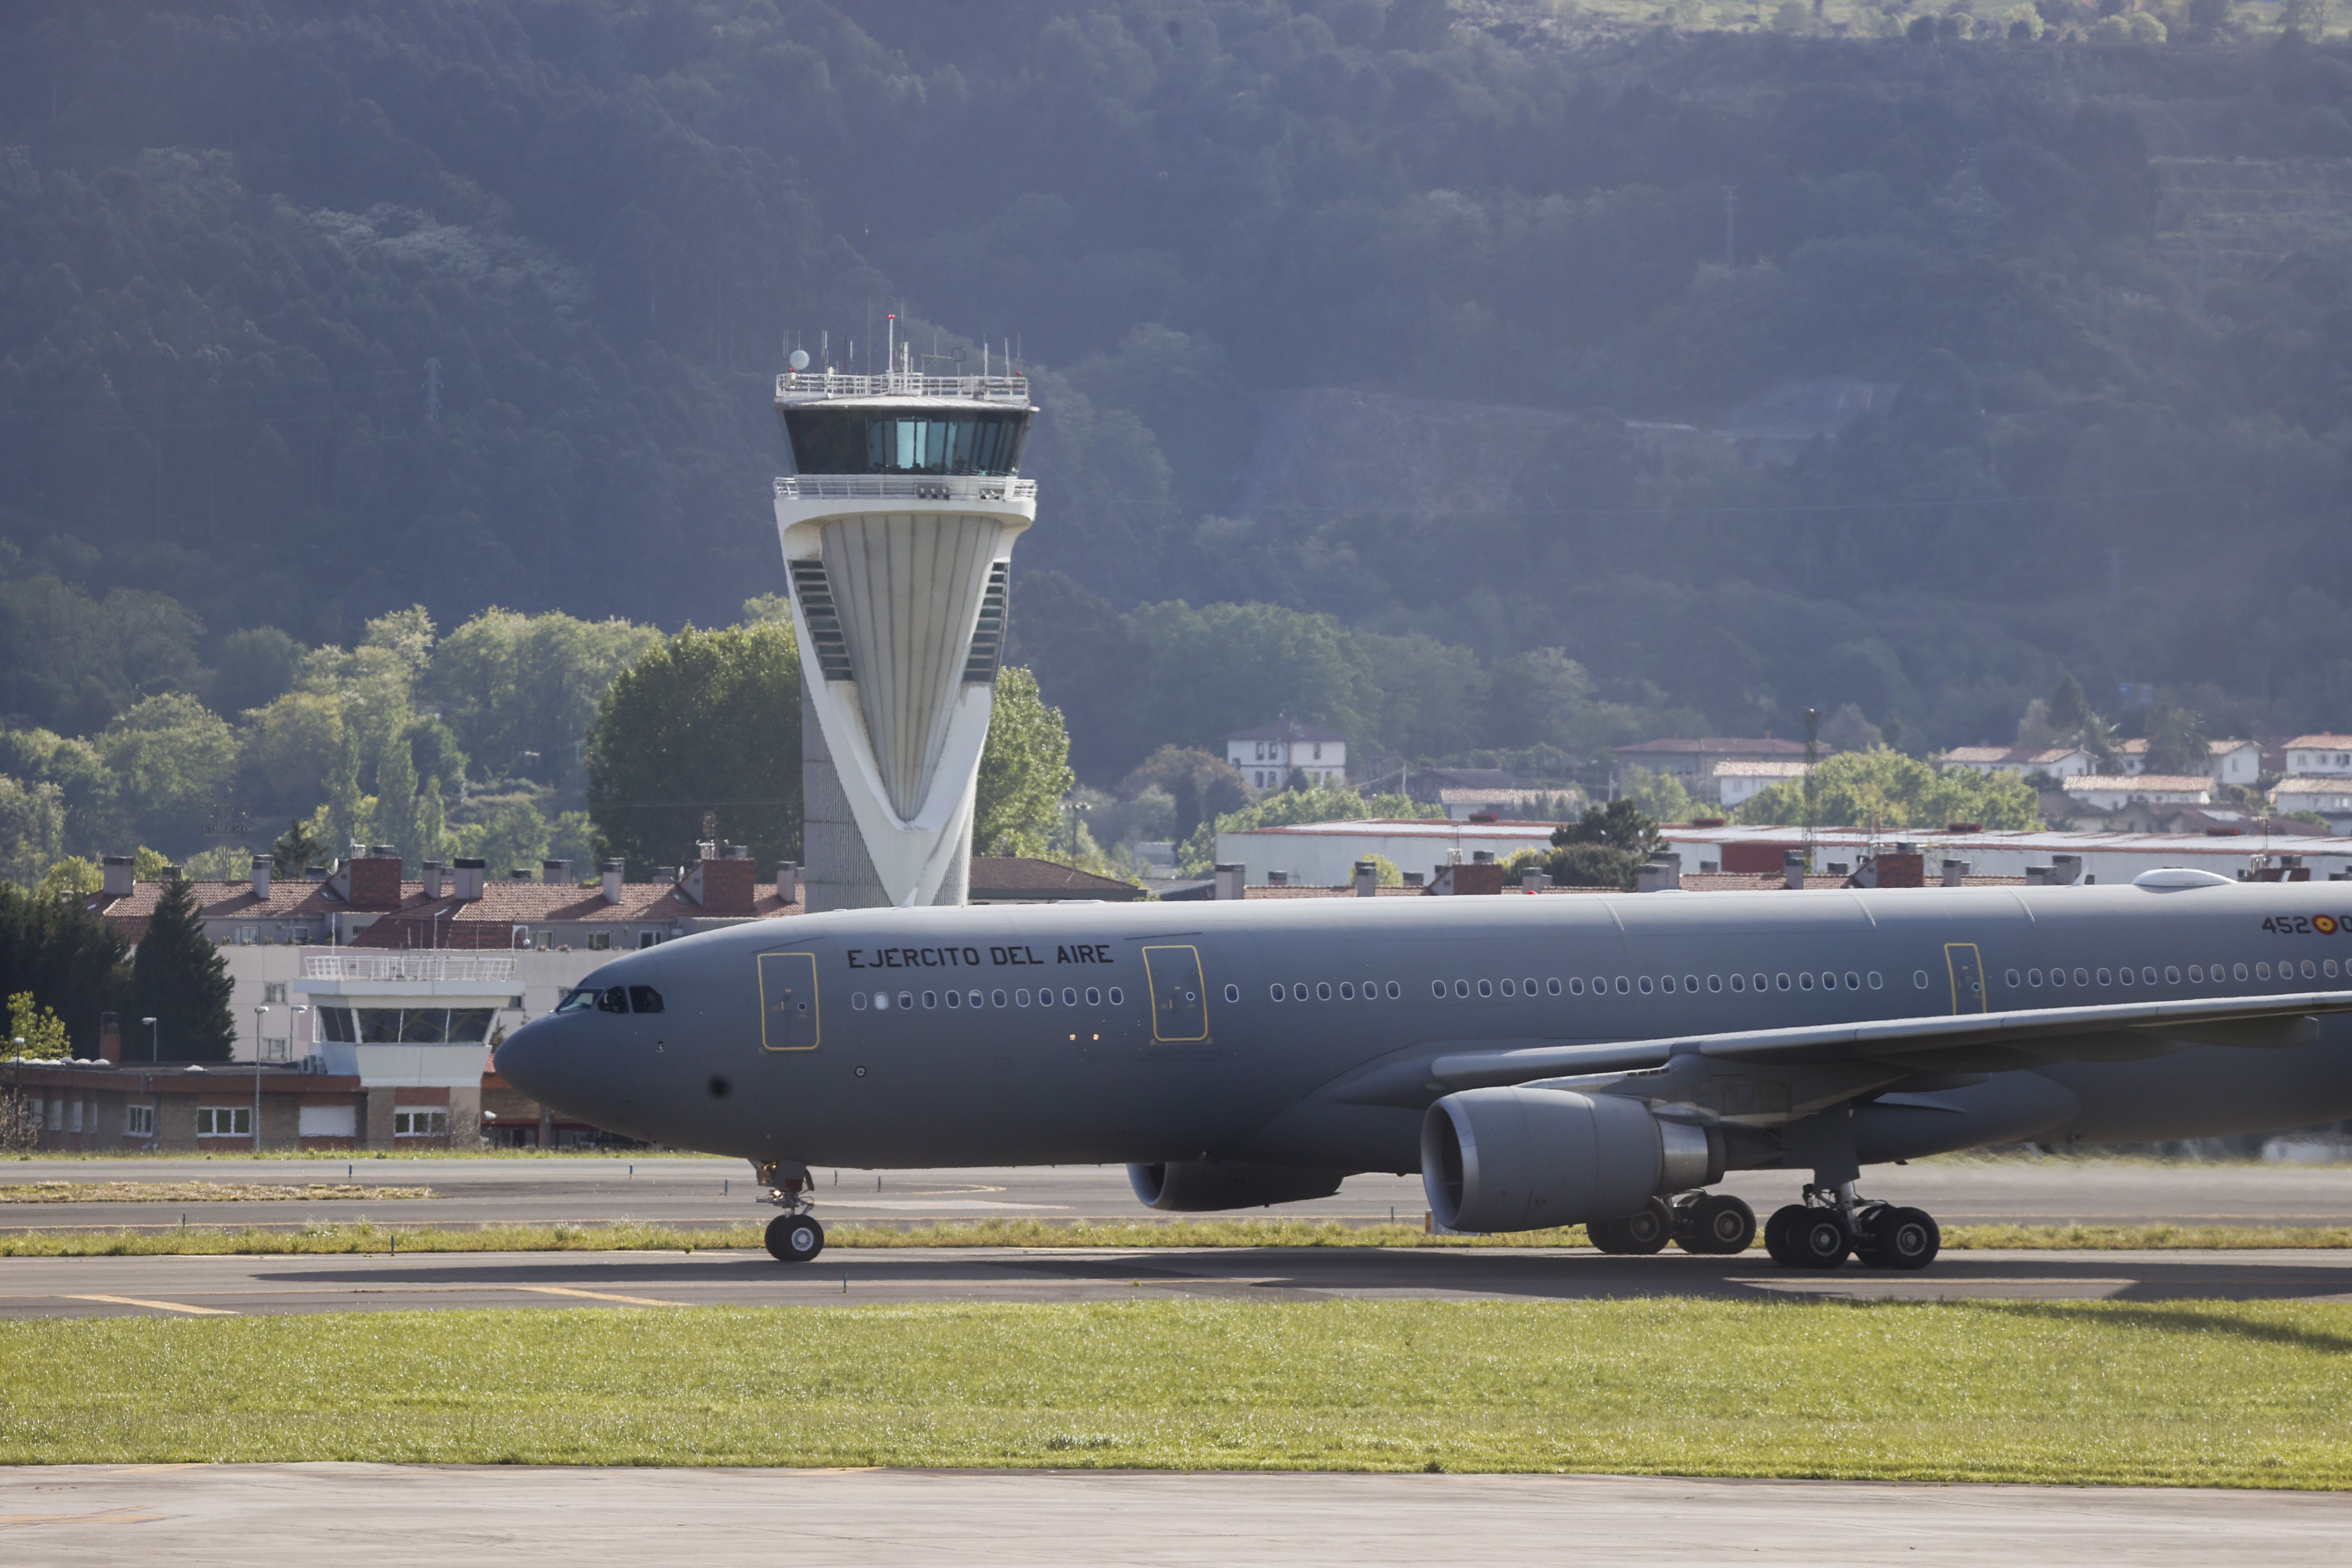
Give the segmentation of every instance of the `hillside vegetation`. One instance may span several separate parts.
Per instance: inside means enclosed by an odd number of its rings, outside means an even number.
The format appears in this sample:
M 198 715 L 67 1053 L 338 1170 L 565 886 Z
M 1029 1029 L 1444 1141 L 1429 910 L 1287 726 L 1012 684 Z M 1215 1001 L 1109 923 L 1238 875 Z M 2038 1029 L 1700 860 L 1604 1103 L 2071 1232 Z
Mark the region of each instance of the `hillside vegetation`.
M 1393 0 L 914 0 L 857 5 L 752 0 L 53 1 L 0 17 L 0 695 L 15 724 L 94 736 L 158 695 L 210 693 L 230 633 L 266 626 L 330 645 L 413 603 L 454 627 L 489 605 L 665 625 L 724 623 L 748 594 L 782 588 L 766 486 L 783 464 L 768 385 L 787 342 L 868 360 L 887 310 L 923 354 L 1014 351 L 1037 379 L 1040 525 L 1024 540 L 1016 630 L 1091 779 L 1260 714 L 1196 694 L 1148 710 L 1087 674 L 1204 644 L 1250 603 L 1350 652 L 1352 673 L 1291 684 L 1260 706 L 1363 724 L 1376 748 L 1435 757 L 1506 745 L 1590 751 L 1657 723 L 1751 732 L 1850 704 L 1903 747 L 2003 739 L 2063 665 L 2095 693 L 2129 681 L 2201 710 L 2215 734 L 2352 723 L 2342 505 L 2352 332 L 2352 57 L 2337 43 L 2239 28 L 2219 0 L 2165 14 L 2166 44 L 2116 43 L 2091 11 L 1884 6 L 1789 16 L 1698 5 L 1590 7 L 1609 25 L 1566 25 L 1563 8 Z M 1152 666 L 1146 688 L 1183 692 L 1184 665 Z

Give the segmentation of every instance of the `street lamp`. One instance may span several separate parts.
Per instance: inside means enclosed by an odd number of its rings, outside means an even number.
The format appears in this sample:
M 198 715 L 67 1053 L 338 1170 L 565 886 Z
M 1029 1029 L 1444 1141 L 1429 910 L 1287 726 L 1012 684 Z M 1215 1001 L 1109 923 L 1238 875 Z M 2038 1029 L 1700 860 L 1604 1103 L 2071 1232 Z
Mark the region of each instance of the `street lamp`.
M 141 1022 L 151 1027 L 151 1061 L 160 1061 L 160 1054 L 158 1020 L 155 1016 L 142 1017 Z
M 294 1005 L 290 1010 L 296 1020 L 294 1028 L 289 1034 L 289 1040 L 300 1032 L 304 1026 L 303 1022 L 305 1016 L 310 1012 L 310 1005 Z M 312 1052 L 306 1051 L 304 1055 L 306 1059 Z M 301 1043 L 315 1045 L 315 1040 Z
M 255 1152 L 257 1156 L 261 1150 L 261 1066 L 263 1021 L 270 1009 L 266 1005 L 256 1005 L 254 1009 L 256 1019 L 256 1035 L 253 1090 L 252 1133 Z

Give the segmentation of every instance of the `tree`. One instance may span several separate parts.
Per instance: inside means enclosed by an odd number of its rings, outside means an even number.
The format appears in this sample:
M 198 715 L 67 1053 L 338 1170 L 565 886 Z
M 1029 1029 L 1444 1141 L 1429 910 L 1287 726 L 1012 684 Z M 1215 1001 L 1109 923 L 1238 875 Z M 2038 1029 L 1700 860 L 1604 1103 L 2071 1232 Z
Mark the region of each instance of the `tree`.
M 274 871 L 278 877 L 290 879 L 303 876 L 310 866 L 325 866 L 332 858 L 334 852 L 318 818 L 298 818 L 291 819 L 289 829 L 272 844 L 271 852 Z
M 494 607 L 474 616 L 440 641 L 422 686 L 439 703 L 448 726 L 486 777 L 526 776 L 552 782 L 573 773 L 583 740 L 596 721 L 600 704 L 615 678 L 661 640 L 658 630 L 621 620 L 585 621 L 560 613 L 534 616 Z M 773 617 L 789 627 L 789 614 Z
M 1677 776 L 1671 773 L 1648 770 L 1633 765 L 1626 765 L 1621 773 L 1621 794 L 1654 821 L 1687 822 L 1696 814 L 1693 800 Z
M 64 1059 L 73 1055 L 67 1028 L 52 1009 L 37 1006 L 33 992 L 24 991 L 9 995 L 10 1036 L 6 1053 L 17 1059 Z
M 208 691 L 214 710 L 233 714 L 263 708 L 293 689 L 302 671 L 302 648 L 286 633 L 271 626 L 232 632 L 225 638 Z
M 236 1028 L 230 1005 L 233 988 L 224 958 L 205 932 L 190 883 L 185 878 L 168 879 L 134 954 L 132 972 L 137 1014 L 157 1018 L 163 1047 L 176 1060 L 225 1061 L 232 1059 Z
M 590 815 L 603 841 L 640 876 L 653 864 L 677 864 L 702 837 L 705 813 L 715 818 L 718 835 L 750 847 L 756 859 L 798 859 L 801 852 L 802 663 L 791 627 L 772 623 L 713 631 L 689 628 L 644 652 L 606 690 L 586 747 Z
M 1239 771 L 1221 757 L 1202 748 L 1163 745 L 1123 779 L 1118 793 L 1132 799 L 1154 788 L 1167 792 L 1172 810 L 1169 829 L 1171 837 L 1180 845 L 1190 839 L 1203 822 L 1247 806 L 1254 794 Z
M 44 873 L 36 890 L 36 897 L 44 900 L 54 900 L 73 895 L 99 892 L 103 887 L 103 875 L 99 867 L 81 856 L 67 856 L 52 863 Z
M 978 772 L 974 809 L 973 844 L 975 854 L 1043 856 L 1048 851 L 1058 826 L 1060 802 L 1076 782 L 1068 763 L 1069 742 L 1061 711 L 1044 703 L 1033 673 L 1018 665 L 1001 669 L 994 690 L 988 733 Z
M 109 766 L 120 779 L 120 801 L 142 837 L 182 846 L 196 841 L 214 810 L 227 800 L 237 758 L 236 736 L 226 723 L 184 692 L 143 698 L 107 729 L 98 742 Z
M 1556 886 L 1634 888 L 1638 868 L 1658 850 L 1657 823 L 1630 796 L 1606 804 L 1589 806 L 1579 821 L 1561 825 L 1550 834 L 1554 849 L 1543 860 L 1548 874 Z
M 2038 797 L 2031 787 L 2014 775 L 1980 773 L 1964 770 L 1940 771 L 1927 763 L 1884 749 L 1863 752 L 1841 753 L 1822 761 L 1815 770 L 1817 826 L 1876 826 L 1883 829 L 1940 827 L 1956 821 L 1974 822 L 1993 829 L 2031 829 L 2040 826 Z M 1799 826 L 1804 822 L 1805 805 L 1802 785 L 1792 780 L 1760 791 L 1739 809 L 1737 819 L 1745 825 Z
M 513 869 L 535 869 L 550 855 L 551 827 L 542 814 L 530 802 L 517 802 L 499 806 L 487 815 L 482 821 L 460 831 L 457 840 L 459 853 L 485 859 L 487 875 L 494 879 L 505 879 Z
M 2145 770 L 2147 773 L 2181 776 L 2208 774 L 2212 769 L 2211 751 L 2197 713 L 2179 706 L 2159 706 L 2150 714 Z
M 63 851 L 66 815 L 61 790 L 47 782 L 26 784 L 0 774 L 0 877 L 28 885 L 38 879 Z
M 40 998 L 63 1019 L 80 1056 L 96 1056 L 101 1012 L 122 1009 L 130 988 L 123 961 L 129 946 L 121 934 L 89 911 L 79 899 L 32 894 L 13 884 L 0 882 L 0 995 L 28 992 Z

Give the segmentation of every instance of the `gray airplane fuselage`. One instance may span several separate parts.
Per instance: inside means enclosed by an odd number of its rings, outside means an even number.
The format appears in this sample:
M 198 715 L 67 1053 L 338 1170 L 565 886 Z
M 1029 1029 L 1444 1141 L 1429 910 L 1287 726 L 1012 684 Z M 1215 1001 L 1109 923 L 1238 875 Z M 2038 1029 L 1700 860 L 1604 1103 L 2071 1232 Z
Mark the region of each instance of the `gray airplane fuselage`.
M 2158 890 L 2140 886 L 1252 900 L 844 911 L 754 922 L 618 957 L 586 977 L 583 994 L 650 986 L 662 1010 L 609 1011 L 592 1004 L 534 1019 L 504 1042 L 496 1065 L 508 1080 L 567 1113 L 634 1138 L 752 1159 L 863 1167 L 1216 1161 L 1400 1173 L 1420 1169 L 1422 1113 L 1444 1090 L 1414 1064 L 1454 1054 L 2021 1010 L 2352 989 L 2352 885 L 2256 883 Z M 1864 1162 L 1971 1142 L 2023 1135 L 2124 1142 L 2262 1131 L 2352 1116 L 2352 1024 L 2330 1016 L 2295 1035 L 2118 1037 L 1807 1067 L 1709 1064 L 1695 1055 L 1648 1076 L 1599 1079 L 1600 1092 L 1650 1094 L 1730 1129 L 1735 1166 L 1802 1163 L 1784 1131 L 1826 1107 L 1869 1107 L 1880 1116 Z M 1941 1090 L 1994 1109 L 1915 1136 L 1890 1094 Z

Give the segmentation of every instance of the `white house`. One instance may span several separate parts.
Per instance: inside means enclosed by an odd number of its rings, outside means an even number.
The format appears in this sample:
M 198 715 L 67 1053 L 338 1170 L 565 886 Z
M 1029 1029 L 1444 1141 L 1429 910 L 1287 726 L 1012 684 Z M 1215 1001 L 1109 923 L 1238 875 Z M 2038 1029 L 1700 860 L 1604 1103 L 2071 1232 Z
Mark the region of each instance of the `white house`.
M 2251 785 L 2256 782 L 2261 770 L 2261 748 L 2253 742 L 2238 739 L 2209 741 L 2209 774 L 2219 784 Z M 2144 773 L 2150 743 L 2145 737 L 2124 741 L 2116 751 L 2125 776 L 2136 776 Z
M 2281 780 L 2270 793 L 2273 809 L 2282 813 L 2314 812 L 2333 819 L 2352 816 L 2352 776 L 2288 777 Z
M 1728 760 L 1717 762 L 1712 772 L 1715 795 L 1725 809 L 1736 809 L 1767 788 L 1780 783 L 1803 780 L 1806 769 L 1802 761 L 1775 760 L 1767 761 Z
M 1313 785 L 1338 787 L 1346 783 L 1346 738 L 1341 732 L 1289 720 L 1284 720 L 1225 736 L 1228 761 L 1257 789 L 1280 788 L 1294 769 L 1303 773 Z
M 2092 773 L 2095 766 L 2092 756 L 2080 747 L 2063 746 L 2048 748 L 1970 746 L 1952 749 L 1937 760 L 1943 767 L 1990 774 L 2004 773 L 2021 777 L 2039 772 L 2062 779 Z
M 2064 778 L 2063 785 L 2067 801 L 2100 811 L 2112 811 L 2135 802 L 2165 805 L 2208 805 L 2212 799 L 2213 781 L 2203 775 L 2169 775 L 2142 774 L 2132 776 L 2084 774 Z
M 2352 775 L 2352 735 L 2316 733 L 2295 737 L 2286 742 L 2284 774 L 2291 779 Z

